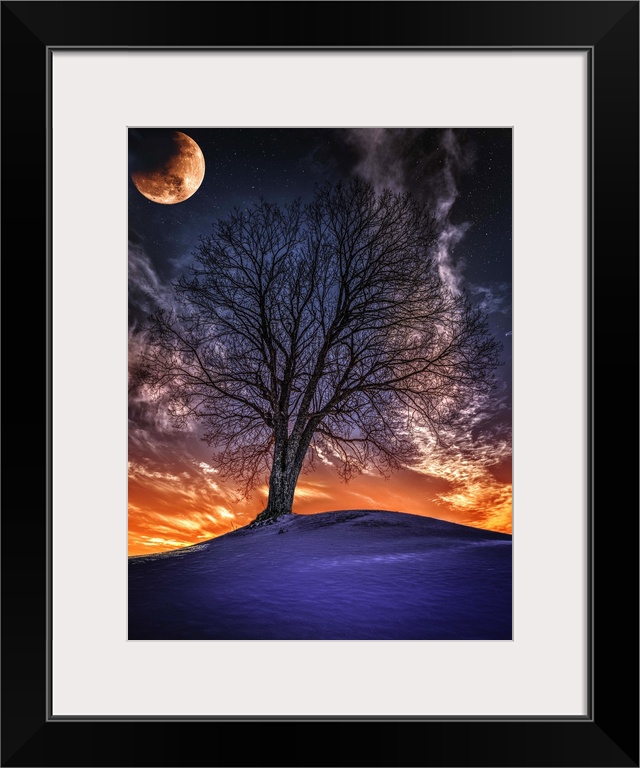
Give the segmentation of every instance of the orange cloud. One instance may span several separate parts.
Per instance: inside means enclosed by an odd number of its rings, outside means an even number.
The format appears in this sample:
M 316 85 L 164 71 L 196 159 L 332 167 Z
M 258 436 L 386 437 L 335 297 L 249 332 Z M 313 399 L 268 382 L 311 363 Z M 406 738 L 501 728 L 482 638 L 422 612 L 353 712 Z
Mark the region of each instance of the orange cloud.
M 417 467 L 396 472 L 389 479 L 368 473 L 355 477 L 347 484 L 340 481 L 330 456 L 316 464 L 312 470 L 301 475 L 295 496 L 294 511 L 301 515 L 341 509 L 384 509 L 435 517 L 463 524 L 511 533 L 511 447 L 505 442 L 492 446 L 477 446 L 473 449 L 442 451 L 425 444 L 423 460 Z M 129 478 L 129 555 L 149 554 L 196 544 L 246 525 L 265 507 L 268 489 L 266 485 L 260 487 L 248 501 L 235 494 L 233 488 L 210 463 L 211 459 L 200 442 L 182 442 L 178 453 L 170 444 L 150 446 L 146 456 L 139 456 L 140 451 L 130 449 Z

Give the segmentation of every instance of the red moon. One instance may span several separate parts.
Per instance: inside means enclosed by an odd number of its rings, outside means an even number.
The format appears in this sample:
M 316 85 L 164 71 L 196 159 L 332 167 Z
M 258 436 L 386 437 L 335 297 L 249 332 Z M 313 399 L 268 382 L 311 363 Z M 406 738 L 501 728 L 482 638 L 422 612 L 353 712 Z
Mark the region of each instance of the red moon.
M 162 157 L 157 158 L 153 166 L 133 171 L 131 175 L 133 182 L 140 193 L 153 202 L 163 204 L 174 204 L 182 202 L 192 196 L 198 189 L 203 181 L 205 170 L 204 156 L 198 144 L 190 137 L 179 131 L 173 131 Z

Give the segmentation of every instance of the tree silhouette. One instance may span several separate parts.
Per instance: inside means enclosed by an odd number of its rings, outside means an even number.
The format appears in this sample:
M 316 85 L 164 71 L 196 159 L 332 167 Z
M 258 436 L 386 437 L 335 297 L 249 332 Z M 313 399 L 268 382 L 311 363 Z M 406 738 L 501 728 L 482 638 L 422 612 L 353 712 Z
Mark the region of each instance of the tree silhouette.
M 416 428 L 426 429 L 438 440 L 444 428 L 451 428 L 471 401 L 491 389 L 501 347 L 489 334 L 485 316 L 472 308 L 464 295 L 451 292 L 441 280 L 431 250 L 438 236 L 435 216 L 411 196 L 386 191 L 378 195 L 370 185 L 357 181 L 345 184 L 319 186 L 311 204 L 274 205 L 264 202 L 216 222 L 211 235 L 200 239 L 192 269 L 175 284 L 175 309 L 156 311 L 149 328 L 148 344 L 139 376 L 168 399 L 171 416 L 179 428 L 194 419 L 203 426 L 202 438 L 216 449 L 218 466 L 248 492 L 269 475 L 268 505 L 254 523 L 269 522 L 291 511 L 300 471 L 319 454 L 335 456 L 343 480 L 372 466 L 385 474 L 416 459 Z

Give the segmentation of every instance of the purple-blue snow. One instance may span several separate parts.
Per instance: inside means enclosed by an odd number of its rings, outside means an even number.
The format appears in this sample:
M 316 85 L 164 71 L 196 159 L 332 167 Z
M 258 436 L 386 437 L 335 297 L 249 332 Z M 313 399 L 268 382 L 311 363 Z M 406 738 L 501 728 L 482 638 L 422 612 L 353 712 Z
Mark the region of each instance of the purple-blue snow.
M 161 554 L 129 558 L 128 634 L 131 640 L 177 639 L 232 640 L 374 639 L 379 640 L 505 640 L 512 639 L 512 536 L 410 514 L 372 510 L 354 510 L 303 516 L 291 514 L 266 527 L 252 528 L 245 527 L 196 546 Z

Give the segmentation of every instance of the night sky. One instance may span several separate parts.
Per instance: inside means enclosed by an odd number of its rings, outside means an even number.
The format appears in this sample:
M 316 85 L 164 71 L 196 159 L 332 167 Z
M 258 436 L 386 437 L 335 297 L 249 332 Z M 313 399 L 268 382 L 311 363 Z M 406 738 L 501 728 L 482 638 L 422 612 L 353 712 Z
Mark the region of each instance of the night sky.
M 388 480 L 368 471 L 344 485 L 329 460 L 300 476 L 293 511 L 307 513 L 353 508 L 386 509 L 432 516 L 470 525 L 511 533 L 512 469 L 511 432 L 512 140 L 511 129 L 211 129 L 174 126 L 196 141 L 205 156 L 206 171 L 202 184 L 191 198 L 173 205 L 158 204 L 142 196 L 129 177 L 129 352 L 132 369 L 144 341 L 144 325 L 155 306 L 171 307 L 171 283 L 187 269 L 200 235 L 209 235 L 213 221 L 226 216 L 234 207 L 247 208 L 260 199 L 283 204 L 298 198 L 310 201 L 316 182 L 363 178 L 380 190 L 407 191 L 430 204 L 443 229 L 436 250 L 440 275 L 452 290 L 462 291 L 488 314 L 491 331 L 503 346 L 497 386 L 489 403 L 469 411 L 467 433 L 447 450 L 424 444 L 421 464 L 395 473 Z M 232 480 L 223 478 L 216 467 L 212 449 L 200 440 L 195 423 L 187 432 L 174 429 L 162 404 L 131 380 L 129 405 L 129 555 L 158 552 L 201 542 L 249 523 L 266 506 L 266 480 L 247 501 L 238 493 Z M 130 170 L 139 162 L 138 144 L 152 129 L 130 129 Z

